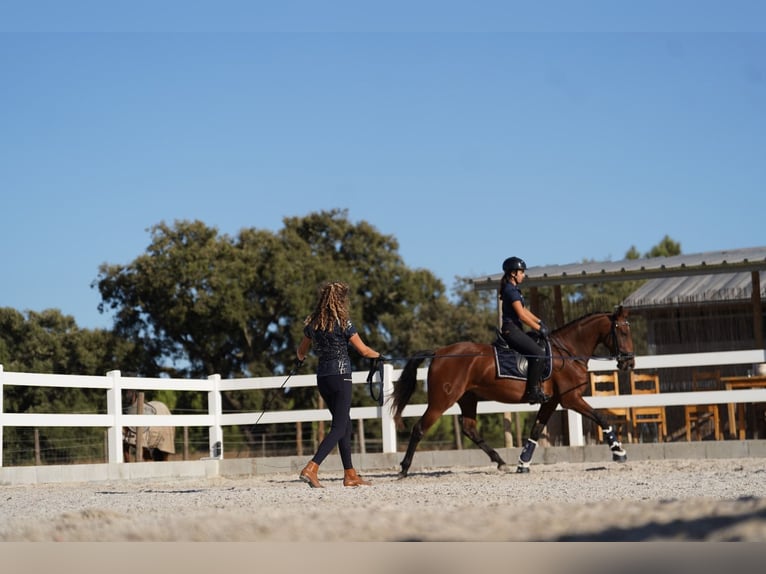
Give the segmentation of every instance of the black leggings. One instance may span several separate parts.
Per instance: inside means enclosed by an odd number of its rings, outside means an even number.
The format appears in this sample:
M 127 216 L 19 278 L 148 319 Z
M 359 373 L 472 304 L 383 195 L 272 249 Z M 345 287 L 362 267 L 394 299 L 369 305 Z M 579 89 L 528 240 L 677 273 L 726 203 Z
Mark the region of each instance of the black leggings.
M 503 326 L 502 333 L 503 337 L 510 347 L 525 356 L 528 361 L 527 378 L 527 382 L 531 384 L 537 384 L 542 377 L 545 364 L 545 351 L 527 334 L 524 331 L 513 324 L 507 324 Z
M 312 460 L 319 466 L 337 444 L 339 451 L 344 470 L 353 468 L 351 454 L 352 425 L 350 415 L 352 388 L 351 374 L 317 376 L 318 389 L 332 415 L 331 429 L 320 444 Z

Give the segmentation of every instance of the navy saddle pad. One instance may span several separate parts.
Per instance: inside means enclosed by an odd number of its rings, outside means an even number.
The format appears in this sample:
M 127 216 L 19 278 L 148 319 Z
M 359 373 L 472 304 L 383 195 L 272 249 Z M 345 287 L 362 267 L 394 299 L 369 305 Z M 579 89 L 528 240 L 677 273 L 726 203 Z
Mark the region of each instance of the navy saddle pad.
M 526 380 L 527 368 L 527 358 L 511 348 L 499 334 L 493 345 L 495 358 L 496 372 L 498 378 L 509 378 Z M 551 375 L 552 371 L 551 348 L 550 343 L 547 339 L 545 342 L 545 352 L 546 356 L 543 374 L 543 380 L 548 379 Z

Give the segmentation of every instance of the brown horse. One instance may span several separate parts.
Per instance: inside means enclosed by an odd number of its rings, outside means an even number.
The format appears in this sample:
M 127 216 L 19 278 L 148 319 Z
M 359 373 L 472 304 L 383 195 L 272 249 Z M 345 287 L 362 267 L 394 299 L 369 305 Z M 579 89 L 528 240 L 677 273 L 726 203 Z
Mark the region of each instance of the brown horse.
M 424 435 L 446 410 L 458 402 L 462 416 L 462 432 L 485 452 L 500 470 L 507 471 L 508 467 L 499 454 L 484 441 L 477 429 L 477 405 L 479 400 L 491 400 L 506 403 L 520 403 L 526 385 L 523 380 L 497 377 L 495 358 L 492 345 L 467 342 L 459 342 L 436 350 L 421 351 L 408 360 L 399 379 L 394 384 L 391 408 L 398 425 L 402 428 L 402 412 L 414 392 L 417 379 L 417 369 L 424 360 L 430 359 L 427 378 L 428 405 L 425 412 L 412 429 L 409 444 L 401 464 L 400 479 L 407 475 L 417 446 Z M 591 313 L 550 332 L 552 363 L 551 376 L 543 382 L 543 389 L 552 398 L 540 406 L 533 428 L 519 456 L 517 473 L 529 472 L 529 466 L 537 441 L 549 419 L 559 404 L 564 408 L 573 410 L 598 424 L 616 462 L 625 462 L 627 456 L 614 432 L 599 413 L 586 402 L 582 395 L 588 385 L 587 363 L 600 343 L 607 347 L 620 370 L 631 370 L 634 365 L 633 344 L 626 310 L 621 305 L 612 313 Z
M 143 446 L 141 458 L 146 461 L 168 461 L 169 455 L 175 453 L 175 427 L 142 427 L 141 441 Z M 132 452 L 137 460 L 138 458 L 136 451 L 137 427 L 123 427 L 123 456 L 125 462 L 130 462 Z M 124 407 L 122 411 L 126 414 L 138 414 L 138 392 L 131 390 L 123 390 Z M 143 414 L 160 415 L 168 415 L 172 413 L 162 401 L 147 401 L 143 405 Z

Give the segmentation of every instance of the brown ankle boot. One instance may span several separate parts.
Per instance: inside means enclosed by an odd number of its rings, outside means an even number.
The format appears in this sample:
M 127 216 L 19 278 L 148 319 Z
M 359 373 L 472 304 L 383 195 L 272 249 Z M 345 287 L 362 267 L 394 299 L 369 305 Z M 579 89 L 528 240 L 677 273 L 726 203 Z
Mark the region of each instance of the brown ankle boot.
M 318 480 L 317 474 L 319 467 L 314 461 L 310 461 L 306 466 L 300 473 L 299 478 L 304 482 L 308 483 L 310 487 L 315 488 L 324 488 L 322 484 Z
M 371 486 L 372 483 L 363 479 L 356 473 L 355 469 L 350 469 L 344 470 L 344 474 L 343 485 L 348 487 L 365 486 Z

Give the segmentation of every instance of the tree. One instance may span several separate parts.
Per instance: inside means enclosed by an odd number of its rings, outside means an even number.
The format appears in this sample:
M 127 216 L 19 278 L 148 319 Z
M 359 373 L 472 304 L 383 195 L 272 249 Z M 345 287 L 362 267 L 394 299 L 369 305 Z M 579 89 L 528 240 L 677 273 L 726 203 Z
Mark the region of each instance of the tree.
M 651 248 L 651 250 L 645 254 L 645 257 L 651 258 L 658 257 L 667 257 L 681 254 L 681 247 L 680 243 L 674 241 L 667 235 L 665 235 L 660 243 Z
M 24 314 L 9 308 L 0 308 L 0 363 L 6 371 L 92 375 L 102 375 L 125 364 L 131 351 L 131 345 L 108 331 L 79 329 L 71 316 L 66 316 L 54 309 Z M 101 389 L 59 389 L 55 394 L 43 387 L 8 386 L 3 389 L 3 411 L 9 412 L 81 413 L 106 412 L 106 397 Z M 80 459 L 98 459 L 103 457 L 103 429 L 52 427 L 38 431 L 42 461 L 60 463 Z M 15 447 L 3 452 L 12 465 L 34 460 L 34 430 L 11 428 L 5 428 L 5 442 Z M 62 449 L 61 444 L 72 445 Z
M 414 345 L 436 346 L 449 336 L 449 322 L 454 319 L 441 282 L 428 271 L 407 269 L 398 253 L 398 243 L 392 236 L 382 235 L 369 222 L 351 223 L 343 209 L 284 219 L 284 228 L 277 233 L 243 228 L 236 237 L 221 234 L 199 221 L 178 221 L 172 227 L 162 222 L 151 229 L 151 242 L 146 252 L 127 265 L 102 265 L 95 285 L 102 295 L 101 309 L 110 308 L 115 312 L 115 332 L 147 353 L 137 363 L 145 370 L 139 374 L 199 377 L 217 373 L 225 378 L 284 374 L 292 366 L 298 341 L 302 335 L 303 319 L 311 312 L 319 285 L 327 280 L 345 280 L 352 286 L 352 319 L 366 340 L 389 356 L 406 356 Z M 229 392 L 223 396 L 226 410 L 260 409 L 265 399 L 257 394 Z M 274 409 L 308 405 L 315 395 L 309 388 L 275 396 Z M 367 368 L 366 361 L 351 354 L 356 369 Z M 195 404 L 179 402 L 187 408 L 195 408 Z M 307 369 L 316 359 L 309 357 Z

